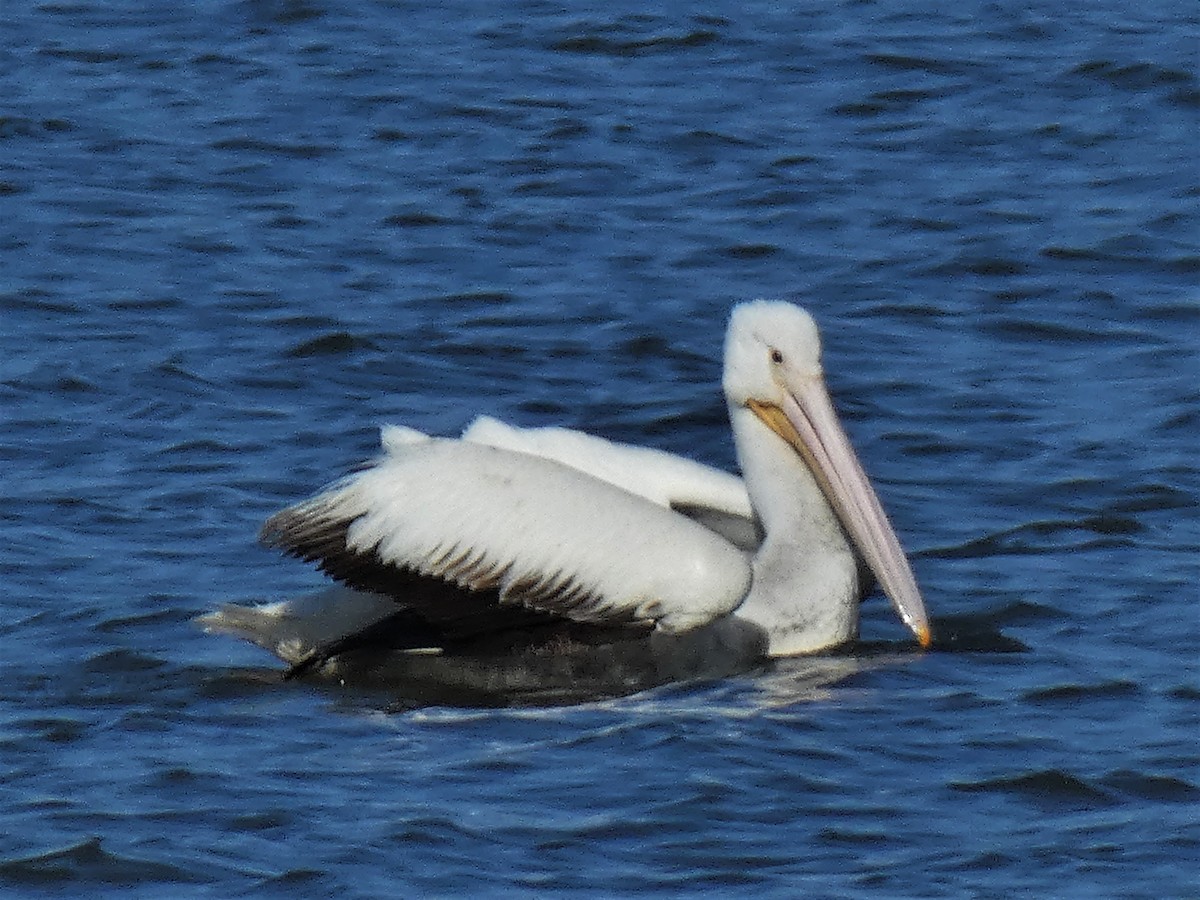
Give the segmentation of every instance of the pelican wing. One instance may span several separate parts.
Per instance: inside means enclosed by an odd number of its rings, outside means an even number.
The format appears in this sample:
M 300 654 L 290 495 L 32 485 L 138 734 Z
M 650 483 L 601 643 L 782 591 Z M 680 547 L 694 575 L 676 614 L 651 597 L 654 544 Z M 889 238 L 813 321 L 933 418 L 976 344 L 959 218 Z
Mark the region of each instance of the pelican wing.
M 761 533 L 742 479 L 724 471 L 660 450 L 616 442 L 575 430 L 558 427 L 518 428 L 488 416 L 479 416 L 463 434 L 463 440 L 525 453 L 557 461 L 688 516 L 746 551 L 754 551 L 761 541 Z M 393 440 L 400 438 L 402 431 L 391 434 Z
M 425 438 L 415 433 L 385 435 L 386 455 L 374 465 L 337 483 L 316 497 L 280 512 L 265 523 L 262 540 L 312 562 L 350 586 L 385 593 L 437 621 L 439 609 L 455 603 L 450 594 L 467 592 L 492 599 L 489 604 L 474 606 L 474 631 L 510 624 L 512 613 L 527 616 L 530 625 L 554 616 L 592 624 L 651 624 L 668 631 L 683 631 L 734 610 L 749 589 L 750 569 L 747 557 L 729 542 L 687 518 L 583 472 L 545 458 L 470 442 Z

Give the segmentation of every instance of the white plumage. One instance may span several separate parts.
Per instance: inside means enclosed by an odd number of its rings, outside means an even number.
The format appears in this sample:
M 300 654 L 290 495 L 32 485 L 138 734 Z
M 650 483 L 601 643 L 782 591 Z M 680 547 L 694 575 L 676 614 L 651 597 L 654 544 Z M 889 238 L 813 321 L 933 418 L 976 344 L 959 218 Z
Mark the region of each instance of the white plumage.
M 345 548 L 352 555 L 450 582 L 466 590 L 496 589 L 499 603 L 563 614 L 577 622 L 653 622 L 669 630 L 684 631 L 732 611 L 746 594 L 750 579 L 749 559 L 732 545 L 696 522 L 613 485 L 548 459 L 467 441 L 432 439 L 393 447 L 377 464 L 287 512 L 267 528 L 268 539 L 289 547 L 302 531 L 319 530 L 347 522 Z M 629 553 L 615 560 L 612 551 L 641 534 L 653 536 L 655 553 Z
M 551 459 L 610 483 L 666 507 L 702 507 L 747 519 L 754 518 L 749 497 L 741 479 L 719 469 L 655 449 L 622 444 L 571 429 L 556 427 L 518 428 L 487 416 L 481 416 L 463 433 L 462 440 Z
M 364 646 L 406 651 L 438 649 L 446 658 L 518 653 L 567 641 L 592 645 L 626 643 L 651 656 L 685 645 L 689 654 L 718 655 L 733 647 L 767 655 L 814 652 L 854 638 L 860 597 L 858 554 L 869 565 L 903 619 L 926 646 L 931 640 L 923 603 L 903 552 L 841 428 L 825 391 L 816 328 L 808 314 L 792 305 L 759 301 L 735 309 L 726 339 L 724 388 L 745 480 L 686 459 L 558 428 L 520 429 L 482 417 L 458 440 L 432 438 L 401 426 L 384 429 L 382 459 L 315 496 L 274 516 L 264 527 L 264 541 L 317 564 L 370 600 L 346 604 L 348 626 L 335 628 L 338 594 L 331 592 L 318 612 L 314 603 L 253 609 L 232 606 L 204 618 L 208 628 L 247 636 L 304 669 Z M 320 620 L 324 636 L 302 626 Z

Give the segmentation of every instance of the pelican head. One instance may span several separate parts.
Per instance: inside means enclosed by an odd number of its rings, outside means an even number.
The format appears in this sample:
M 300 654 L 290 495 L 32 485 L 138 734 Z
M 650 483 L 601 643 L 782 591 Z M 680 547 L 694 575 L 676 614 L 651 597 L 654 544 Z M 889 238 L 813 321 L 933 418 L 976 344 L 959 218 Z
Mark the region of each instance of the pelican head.
M 824 381 L 818 330 L 812 316 L 799 307 L 784 302 L 758 301 L 738 306 L 731 316 L 725 347 L 724 390 L 731 410 L 747 409 L 803 460 L 852 544 L 868 564 L 899 616 L 926 648 L 932 639 L 923 601 L 904 551 L 837 417 Z
M 723 387 L 727 398 L 732 404 L 745 405 L 752 401 L 782 406 L 789 379 L 822 378 L 820 337 L 815 321 L 806 310 L 788 303 L 761 300 L 738 305 L 732 312 L 727 330 Z

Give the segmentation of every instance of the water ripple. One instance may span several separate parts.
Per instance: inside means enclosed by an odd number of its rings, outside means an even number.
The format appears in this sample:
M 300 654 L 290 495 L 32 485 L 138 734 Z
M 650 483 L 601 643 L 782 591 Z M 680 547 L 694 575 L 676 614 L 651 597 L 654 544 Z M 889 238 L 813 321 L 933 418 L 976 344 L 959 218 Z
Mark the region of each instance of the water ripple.
M 259 0 L 208 5 L 61 3 L 6 9 L 0 188 L 0 426 L 4 697 L 0 697 L 0 885 L 14 893 L 189 895 L 761 892 L 844 896 L 1180 894 L 1180 860 L 1197 857 L 1196 527 L 1199 333 L 1194 18 L 1178 4 L 1082 6 L 1068 14 L 992 5 L 965 13 L 908 5 L 717 6 L 707 16 L 631 6 L 484 8 Z M 917 650 L 880 596 L 862 605 L 862 641 L 846 653 L 778 662 L 733 679 L 667 686 L 618 699 L 549 697 L 463 708 L 464 697 L 407 696 L 388 685 L 284 684 L 267 654 L 199 633 L 189 619 L 225 601 L 268 601 L 315 588 L 321 576 L 255 546 L 260 521 L 377 452 L 379 421 L 453 435 L 477 413 L 581 428 L 734 466 L 720 376 L 722 327 L 731 303 L 754 295 L 802 301 L 822 322 L 826 372 L 851 436 L 913 558 L 935 625 L 933 652 Z

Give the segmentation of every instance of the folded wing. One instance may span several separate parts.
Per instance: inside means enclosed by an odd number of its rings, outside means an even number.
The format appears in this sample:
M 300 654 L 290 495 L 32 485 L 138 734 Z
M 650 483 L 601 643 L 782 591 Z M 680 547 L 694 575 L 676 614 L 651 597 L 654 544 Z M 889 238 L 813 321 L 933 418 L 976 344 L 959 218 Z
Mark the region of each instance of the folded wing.
M 464 440 L 525 453 L 553 460 L 618 486 L 697 521 L 747 552 L 753 552 L 761 542 L 761 529 L 753 513 L 747 491 L 742 479 L 722 470 L 664 451 L 609 440 L 575 430 L 559 427 L 518 428 L 488 416 L 479 416 L 463 434 Z
M 610 483 L 549 459 L 477 443 L 385 433 L 385 455 L 379 462 L 267 520 L 262 533 L 263 541 L 312 562 L 351 587 L 386 594 L 436 624 L 450 620 L 458 632 L 474 633 L 559 619 L 602 625 L 646 625 L 672 631 L 688 630 L 734 610 L 749 589 L 750 569 L 746 555 L 728 541 L 686 517 Z

